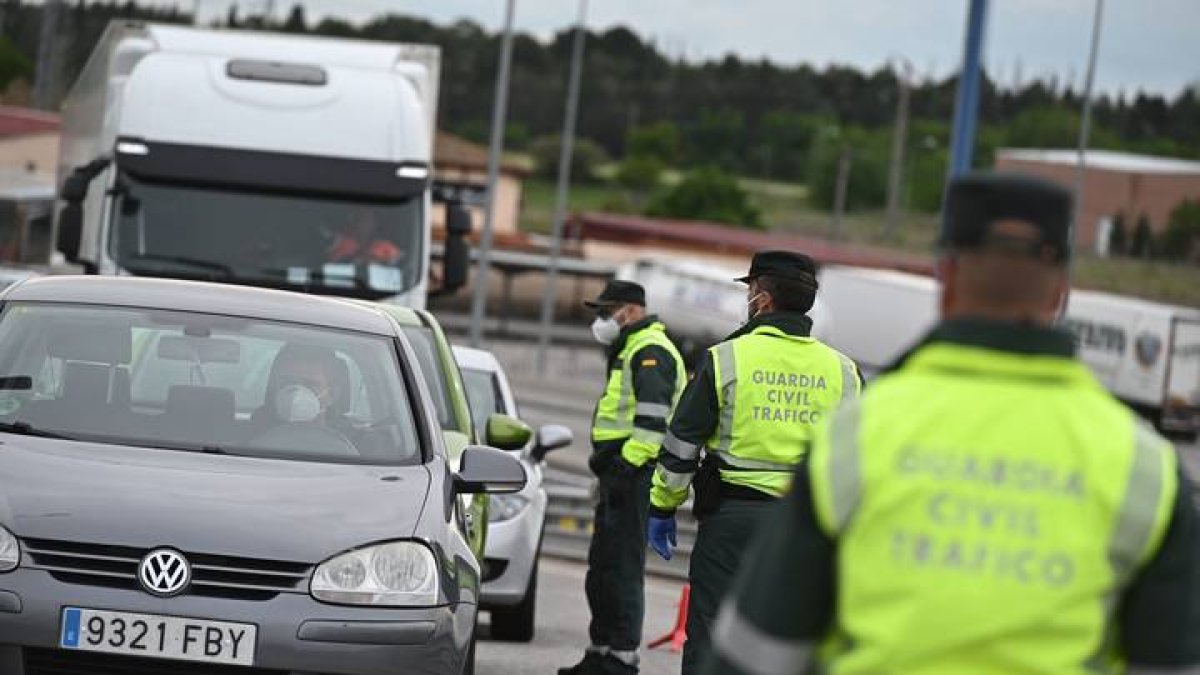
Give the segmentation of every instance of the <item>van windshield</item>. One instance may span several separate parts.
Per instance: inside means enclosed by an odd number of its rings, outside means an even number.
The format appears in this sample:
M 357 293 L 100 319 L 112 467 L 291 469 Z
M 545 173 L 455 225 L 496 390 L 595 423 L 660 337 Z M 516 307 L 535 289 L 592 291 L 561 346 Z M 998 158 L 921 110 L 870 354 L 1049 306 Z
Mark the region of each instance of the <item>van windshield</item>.
M 423 270 L 422 199 L 419 195 L 399 202 L 362 202 L 146 182 L 130 175 L 122 175 L 113 201 L 114 215 L 109 244 L 111 255 L 124 270 L 139 275 L 221 281 L 374 299 L 397 295 L 416 286 Z

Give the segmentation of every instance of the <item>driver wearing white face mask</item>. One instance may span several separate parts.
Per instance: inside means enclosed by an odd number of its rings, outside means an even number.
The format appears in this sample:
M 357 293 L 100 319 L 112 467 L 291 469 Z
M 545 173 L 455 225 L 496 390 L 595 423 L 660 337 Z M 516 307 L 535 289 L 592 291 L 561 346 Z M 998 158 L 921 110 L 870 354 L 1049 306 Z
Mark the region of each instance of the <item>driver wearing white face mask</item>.
M 253 417 L 260 427 L 288 423 L 314 423 L 335 427 L 343 426 L 343 410 L 345 367 L 331 350 L 319 347 L 293 344 L 282 348 L 276 357 L 268 383 L 266 401 Z

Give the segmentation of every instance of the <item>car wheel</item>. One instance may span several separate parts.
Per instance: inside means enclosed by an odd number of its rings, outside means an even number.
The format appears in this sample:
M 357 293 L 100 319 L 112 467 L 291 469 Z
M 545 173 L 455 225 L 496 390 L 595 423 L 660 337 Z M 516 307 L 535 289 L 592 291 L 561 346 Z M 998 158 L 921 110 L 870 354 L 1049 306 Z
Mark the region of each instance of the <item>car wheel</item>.
M 491 609 L 491 635 L 494 639 L 512 642 L 528 642 L 533 639 L 535 631 L 535 622 L 538 570 L 538 564 L 535 559 L 533 570 L 522 601 L 517 606 Z

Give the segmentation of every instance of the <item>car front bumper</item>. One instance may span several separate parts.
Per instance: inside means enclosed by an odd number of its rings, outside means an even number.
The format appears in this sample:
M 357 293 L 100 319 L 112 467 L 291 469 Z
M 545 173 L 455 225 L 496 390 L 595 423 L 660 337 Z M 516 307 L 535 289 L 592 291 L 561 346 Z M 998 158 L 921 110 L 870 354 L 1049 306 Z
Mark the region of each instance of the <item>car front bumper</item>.
M 489 523 L 488 537 L 485 550 L 485 563 L 490 570 L 502 569 L 498 576 L 491 578 L 487 575 L 481 589 L 481 603 L 483 608 L 512 606 L 520 603 L 525 596 L 539 551 L 544 524 L 548 497 L 544 489 L 538 488 L 531 493 L 529 505 L 517 516 L 507 521 Z
M 473 635 L 477 609 L 472 603 L 430 608 L 388 609 L 346 607 L 321 604 L 305 594 L 282 593 L 269 600 L 256 601 L 190 596 L 162 599 L 134 590 L 64 583 L 42 570 L 20 569 L 0 576 L 0 673 L 7 675 L 32 675 L 38 671 L 26 668 L 24 654 L 58 650 L 63 608 L 77 607 L 256 624 L 258 631 L 254 668 L 238 669 L 252 675 L 259 669 L 293 673 L 319 673 L 333 675 L 394 675 L 402 673 L 461 673 Z M 160 661 L 164 672 L 173 672 L 172 661 Z M 85 659 L 87 654 L 70 651 L 61 655 Z

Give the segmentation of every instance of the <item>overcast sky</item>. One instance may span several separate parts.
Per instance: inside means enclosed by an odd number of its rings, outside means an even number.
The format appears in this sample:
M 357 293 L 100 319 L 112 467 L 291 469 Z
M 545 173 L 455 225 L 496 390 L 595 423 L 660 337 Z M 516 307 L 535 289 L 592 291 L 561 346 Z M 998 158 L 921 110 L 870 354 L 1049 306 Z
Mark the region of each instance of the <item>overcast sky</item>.
M 967 0 L 591 0 L 589 26 L 594 29 L 622 24 L 655 41 L 668 54 L 696 59 L 719 57 L 730 51 L 747 58 L 767 57 L 779 63 L 844 63 L 872 69 L 897 56 L 909 58 L 919 75 L 943 77 L 956 69 L 961 56 Z M 1171 95 L 1200 80 L 1200 0 L 1106 0 L 1096 87 L 1108 92 L 1144 90 Z M 1056 74 L 1060 80 L 1083 84 L 1095 0 L 992 0 L 984 61 L 1003 84 Z M 503 21 L 504 0 L 306 0 L 311 15 L 327 12 L 358 20 L 383 11 L 412 14 L 443 24 L 465 17 L 497 30 Z M 518 0 L 516 27 L 545 38 L 575 21 L 577 0 Z M 208 11 L 224 12 L 233 0 L 200 0 Z M 287 0 L 274 0 L 280 17 L 292 3 Z M 268 0 L 241 0 L 247 10 Z

